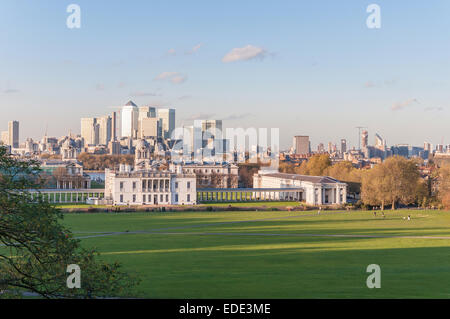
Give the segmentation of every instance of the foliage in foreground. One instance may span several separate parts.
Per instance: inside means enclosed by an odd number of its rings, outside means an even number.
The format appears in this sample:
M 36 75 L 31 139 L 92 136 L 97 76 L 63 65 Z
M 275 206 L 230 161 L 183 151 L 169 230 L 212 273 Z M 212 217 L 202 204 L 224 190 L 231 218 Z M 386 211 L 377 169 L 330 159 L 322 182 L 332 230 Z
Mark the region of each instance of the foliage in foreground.
M 80 245 L 80 241 L 74 238 L 71 232 L 60 224 L 62 213 L 51 205 L 38 199 L 32 199 L 29 190 L 38 188 L 40 182 L 40 171 L 39 164 L 34 161 L 20 161 L 7 154 L 5 148 L 0 147 L 0 298 L 11 297 L 20 297 L 23 292 L 32 292 L 46 298 L 83 298 L 110 297 L 128 295 L 133 287 L 138 284 L 138 280 L 122 271 L 120 263 L 107 263 L 99 261 L 95 250 L 85 250 Z M 67 289 L 67 279 L 70 274 L 66 272 L 67 266 L 75 263 L 81 268 L 81 289 Z

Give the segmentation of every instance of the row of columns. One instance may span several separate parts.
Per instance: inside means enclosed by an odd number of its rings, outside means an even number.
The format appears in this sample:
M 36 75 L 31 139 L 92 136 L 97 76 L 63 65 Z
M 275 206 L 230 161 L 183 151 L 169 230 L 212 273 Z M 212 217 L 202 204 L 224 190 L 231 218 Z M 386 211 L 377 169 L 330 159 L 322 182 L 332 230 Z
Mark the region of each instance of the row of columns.
M 87 198 L 92 197 L 100 198 L 104 198 L 104 192 L 43 192 L 39 193 L 35 192 L 30 194 L 32 200 L 38 200 L 39 197 L 50 203 L 85 203 Z
M 241 191 L 243 192 L 235 191 L 197 191 L 197 197 L 198 201 L 203 202 L 213 201 L 217 202 L 236 201 L 281 201 L 286 200 L 299 201 L 303 200 L 301 191 Z
M 346 187 L 337 186 L 336 187 L 330 188 L 316 188 L 315 191 L 315 204 L 320 204 L 318 205 L 327 204 L 341 204 L 346 202 Z
M 140 186 L 142 192 L 169 192 L 170 190 L 170 179 L 143 179 Z

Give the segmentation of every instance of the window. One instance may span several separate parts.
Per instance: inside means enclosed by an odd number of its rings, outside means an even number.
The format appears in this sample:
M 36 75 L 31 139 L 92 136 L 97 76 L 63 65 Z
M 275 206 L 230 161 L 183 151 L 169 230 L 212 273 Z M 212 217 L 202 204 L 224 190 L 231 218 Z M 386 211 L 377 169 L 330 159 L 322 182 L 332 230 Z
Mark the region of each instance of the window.
M 166 202 L 169 202 L 169 197 L 170 196 L 166 195 Z
M 190 189 L 190 182 L 187 182 L 187 188 Z
M 178 198 L 179 200 L 178 194 L 175 194 L 175 202 L 178 203 Z
M 146 201 L 146 195 L 143 195 L 143 197 L 142 202 L 145 203 Z
M 136 188 L 136 182 L 133 182 L 132 185 L 134 191 Z
M 142 180 L 142 189 L 146 189 L 146 183 L 147 185 L 146 181 L 147 180 Z
M 160 202 L 163 202 L 164 198 L 164 197 L 161 193 L 160 198 Z
M 175 188 L 178 189 L 178 182 L 175 182 Z
M 133 198 L 132 199 L 133 203 L 136 202 L 136 196 L 137 195 L 133 194 Z
M 124 186 L 124 182 L 120 182 L 120 190 L 123 190 Z
M 123 203 L 123 195 L 120 195 L 120 202 Z
M 190 194 L 187 194 L 187 202 L 190 202 Z

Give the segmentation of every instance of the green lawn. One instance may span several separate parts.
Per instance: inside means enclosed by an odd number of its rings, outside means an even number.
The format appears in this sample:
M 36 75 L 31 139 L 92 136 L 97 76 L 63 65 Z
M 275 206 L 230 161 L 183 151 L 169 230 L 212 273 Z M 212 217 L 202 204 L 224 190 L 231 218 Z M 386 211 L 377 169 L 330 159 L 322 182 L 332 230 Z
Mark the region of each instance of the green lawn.
M 434 211 L 386 211 L 386 218 L 367 212 L 323 212 L 319 215 L 311 212 L 219 212 L 66 214 L 64 221 L 78 236 L 87 236 L 99 232 L 129 232 L 102 237 L 82 239 L 83 246 L 96 246 L 105 260 L 122 262 L 125 269 L 140 276 L 143 282 L 136 290 L 136 296 L 151 298 L 432 298 L 450 298 L 450 212 Z M 381 289 L 368 289 L 366 285 L 366 267 L 370 264 L 378 264 L 381 268 Z M 422 238 L 368 238 L 367 235 L 386 236 L 440 236 L 448 239 Z M 355 237 L 328 237 L 323 235 L 355 235 Z M 410 221 L 402 219 L 409 214 L 413 217 Z M 148 231 L 137 234 L 132 231 Z
M 199 205 L 201 206 L 222 207 L 227 207 L 231 205 L 233 207 L 275 207 L 300 206 L 300 203 L 297 201 L 260 201 L 258 202 L 219 202 L 203 203 Z

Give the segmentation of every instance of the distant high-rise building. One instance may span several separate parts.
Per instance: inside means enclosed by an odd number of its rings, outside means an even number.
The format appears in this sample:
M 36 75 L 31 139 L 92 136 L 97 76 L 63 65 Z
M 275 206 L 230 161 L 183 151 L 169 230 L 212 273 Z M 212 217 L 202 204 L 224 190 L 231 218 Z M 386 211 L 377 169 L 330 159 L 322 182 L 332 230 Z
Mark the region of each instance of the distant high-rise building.
M 105 116 L 97 119 L 99 134 L 99 138 L 98 143 L 107 146 L 110 140 L 111 140 L 111 136 L 112 118 L 109 116 Z
M 134 137 L 138 129 L 139 110 L 137 106 L 134 102 L 130 101 L 122 108 L 121 117 L 121 137 Z
M 81 135 L 84 140 L 84 142 L 85 146 L 90 145 L 95 145 L 99 144 L 99 126 L 96 118 L 82 118 L 81 121 Z
M 295 154 L 299 154 L 306 155 L 310 153 L 310 145 L 309 136 L 294 136 L 293 141 L 293 146 L 294 152 Z
M 204 132 L 208 131 L 214 134 L 214 133 L 217 130 L 221 132 L 222 132 L 222 120 L 202 120 L 201 122 L 202 128 L 202 132 Z
M 111 118 L 111 131 L 110 136 L 111 134 L 111 140 L 116 140 L 118 136 L 117 135 L 118 116 L 118 112 L 113 112 Z
M 424 142 L 424 151 L 426 151 L 431 152 L 432 150 L 432 145 L 430 143 L 426 142 Z
M 5 145 L 9 145 L 9 136 L 8 131 L 2 131 L 1 134 L 1 142 Z
M 347 143 L 346 139 L 341 139 L 341 152 L 342 154 L 347 152 Z
M 141 106 L 143 107 L 139 107 L 139 115 L 138 119 L 140 120 L 143 118 L 155 118 L 156 116 L 156 109 L 155 107 L 145 106 Z
M 8 145 L 9 145 L 13 148 L 19 148 L 19 122 L 17 121 L 10 121 L 8 124 L 8 138 L 9 140 Z
M 319 154 L 320 153 L 324 153 L 325 151 L 324 145 L 323 143 L 319 143 L 317 149 Z
M 157 119 L 159 118 L 151 117 L 146 117 L 148 118 L 143 118 L 139 120 L 139 134 L 138 134 L 140 138 L 147 138 L 151 137 L 156 138 L 160 136 L 160 120 Z
M 363 149 L 366 148 L 367 148 L 368 144 L 368 132 L 367 130 L 363 130 L 361 134 L 361 145 Z
M 161 108 L 157 110 L 157 117 L 161 120 L 162 134 L 165 139 L 171 138 L 172 133 L 175 128 L 175 109 L 167 108 Z
M 109 154 L 113 155 L 117 155 L 121 154 L 121 145 L 119 141 L 115 140 L 111 140 L 108 144 Z
M 377 150 L 385 151 L 386 149 L 386 142 L 377 132 L 375 135 L 375 148 L 379 149 Z
M 444 149 L 444 146 L 441 144 L 437 144 L 436 147 L 436 151 L 439 153 L 443 153 Z

